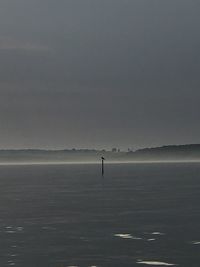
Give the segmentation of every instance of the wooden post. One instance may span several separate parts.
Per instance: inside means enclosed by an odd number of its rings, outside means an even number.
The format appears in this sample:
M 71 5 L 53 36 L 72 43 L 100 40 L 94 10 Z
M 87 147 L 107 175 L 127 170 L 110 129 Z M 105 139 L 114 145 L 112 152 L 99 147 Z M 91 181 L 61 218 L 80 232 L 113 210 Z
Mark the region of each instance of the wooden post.
M 104 176 L 104 162 L 105 158 L 103 157 L 101 157 L 102 163 L 102 176 Z

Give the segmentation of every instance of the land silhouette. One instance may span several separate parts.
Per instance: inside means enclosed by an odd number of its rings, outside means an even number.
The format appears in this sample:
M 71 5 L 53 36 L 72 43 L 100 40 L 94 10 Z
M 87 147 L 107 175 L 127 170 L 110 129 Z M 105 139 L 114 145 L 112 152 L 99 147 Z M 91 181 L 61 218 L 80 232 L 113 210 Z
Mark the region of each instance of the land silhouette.
M 149 162 L 154 161 L 200 161 L 200 144 L 190 144 L 186 145 L 170 145 L 158 147 L 147 148 L 139 149 L 135 151 L 131 151 L 129 148 L 127 152 L 117 149 L 113 149 L 109 151 L 104 149 L 103 150 L 87 149 L 74 149 L 54 150 L 32 149 L 23 149 L 19 150 L 15 149 L 4 150 L 0 150 L 0 163 L 55 163 L 61 162 L 59 163 L 82 162 L 99 162 L 102 157 L 106 158 L 106 162 L 136 162 L 145 161 Z

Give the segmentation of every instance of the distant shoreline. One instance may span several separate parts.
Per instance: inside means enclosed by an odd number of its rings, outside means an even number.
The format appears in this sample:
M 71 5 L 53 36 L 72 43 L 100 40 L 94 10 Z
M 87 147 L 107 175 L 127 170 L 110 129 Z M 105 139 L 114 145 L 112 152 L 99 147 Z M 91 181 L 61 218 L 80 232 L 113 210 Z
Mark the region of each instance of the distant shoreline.
M 200 144 L 192 144 L 190 145 L 174 145 L 158 147 L 141 149 L 134 151 L 121 152 L 119 149 L 113 148 L 112 151 L 89 149 L 77 149 L 53 150 L 31 149 L 22 149 L 18 150 L 14 149 L 5 150 L 0 150 L 0 164 L 3 165 L 35 164 L 95 164 L 99 163 L 102 156 L 106 159 L 105 163 L 119 163 L 146 163 L 185 162 L 200 162 Z

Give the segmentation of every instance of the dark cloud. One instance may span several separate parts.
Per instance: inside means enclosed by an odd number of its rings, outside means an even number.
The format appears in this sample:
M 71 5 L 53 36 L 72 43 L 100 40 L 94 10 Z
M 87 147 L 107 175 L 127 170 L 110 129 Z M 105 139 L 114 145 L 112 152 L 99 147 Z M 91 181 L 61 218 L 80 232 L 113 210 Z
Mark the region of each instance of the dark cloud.
M 200 22 L 200 5 L 198 1 L 177 0 L 173 1 L 147 0 L 76 0 L 8 1 L 2 0 L 0 6 L 0 147 L 39 147 L 52 148 L 75 147 L 107 147 L 118 146 L 124 148 L 149 146 L 173 143 L 189 143 L 200 142 L 200 127 L 198 123 L 199 112 L 200 82 L 199 74 L 200 64 L 200 56 L 199 49 L 200 39 L 198 26 Z

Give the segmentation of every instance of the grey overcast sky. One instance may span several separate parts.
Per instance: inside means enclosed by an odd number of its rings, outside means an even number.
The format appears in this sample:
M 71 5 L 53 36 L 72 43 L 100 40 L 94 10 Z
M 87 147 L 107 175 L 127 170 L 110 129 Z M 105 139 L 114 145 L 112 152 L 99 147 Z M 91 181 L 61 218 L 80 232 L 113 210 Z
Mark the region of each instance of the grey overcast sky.
M 169 144 L 200 143 L 200 36 L 199 32 L 200 18 L 200 0 L 39 0 L 0 0 L 0 148 L 49 148 L 53 149 L 68 148 L 104 148 L 121 147 L 122 149 Z

